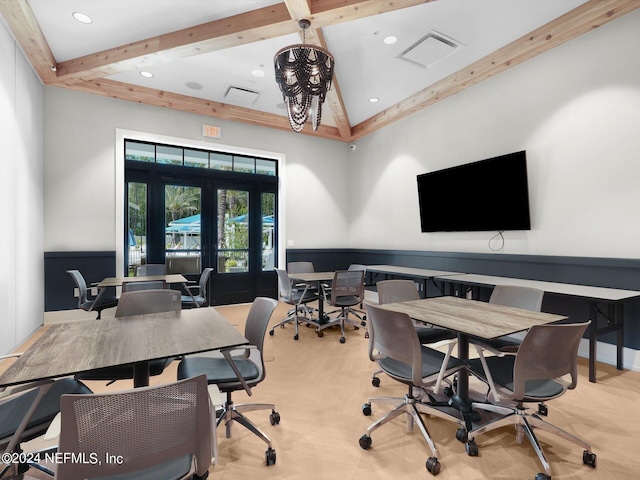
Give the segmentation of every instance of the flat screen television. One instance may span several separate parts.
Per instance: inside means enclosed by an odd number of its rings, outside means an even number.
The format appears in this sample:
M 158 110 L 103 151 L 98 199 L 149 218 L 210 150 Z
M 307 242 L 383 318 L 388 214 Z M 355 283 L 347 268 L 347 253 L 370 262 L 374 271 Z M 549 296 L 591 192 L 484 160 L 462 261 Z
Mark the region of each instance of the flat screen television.
M 513 153 L 458 166 L 419 175 L 417 177 L 421 227 L 422 232 L 455 231 L 486 231 L 531 230 L 530 218 L 526 158 L 526 151 Z

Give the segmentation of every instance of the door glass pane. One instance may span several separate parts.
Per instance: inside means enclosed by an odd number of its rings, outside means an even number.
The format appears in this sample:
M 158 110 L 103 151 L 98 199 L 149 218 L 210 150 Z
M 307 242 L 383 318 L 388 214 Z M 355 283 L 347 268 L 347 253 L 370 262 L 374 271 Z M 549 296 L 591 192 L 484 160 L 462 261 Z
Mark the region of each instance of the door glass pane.
M 143 263 L 146 251 L 147 239 L 147 185 L 143 183 L 128 182 L 128 238 L 127 242 L 128 246 L 128 275 L 131 276 L 135 275 L 135 268 Z
M 274 269 L 275 264 L 274 259 L 275 252 L 274 245 L 274 233 L 275 211 L 275 193 L 262 193 L 261 198 L 262 226 L 262 269 L 266 271 L 270 271 Z
M 203 168 L 208 168 L 208 152 L 199 150 L 184 149 L 184 165 L 187 166 Z
M 178 147 L 170 147 L 166 146 L 158 145 L 156 149 L 156 162 L 158 163 L 167 164 L 182 165 L 183 161 L 183 149 Z
M 224 170 L 229 171 L 233 170 L 233 159 L 232 155 L 214 152 L 210 152 L 210 168 L 220 170 Z
M 167 185 L 165 189 L 165 248 L 167 273 L 172 274 L 176 273 L 187 274 L 200 274 L 201 268 L 201 189 L 198 187 Z
M 255 163 L 255 159 L 251 158 L 235 156 L 234 159 L 234 171 L 238 172 L 251 173 L 255 173 L 254 165 Z
M 232 273 L 247 272 L 249 268 L 249 222 L 248 208 L 249 204 L 249 193 L 245 191 L 219 189 L 217 195 L 218 208 L 217 215 L 218 237 L 217 241 L 218 251 L 218 273 Z

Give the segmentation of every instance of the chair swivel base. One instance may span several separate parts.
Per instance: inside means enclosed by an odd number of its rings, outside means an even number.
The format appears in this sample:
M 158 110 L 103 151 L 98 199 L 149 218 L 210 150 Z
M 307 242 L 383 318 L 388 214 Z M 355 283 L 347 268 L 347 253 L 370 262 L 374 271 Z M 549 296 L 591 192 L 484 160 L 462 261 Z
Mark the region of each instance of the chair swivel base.
M 268 447 L 265 453 L 265 463 L 267 467 L 276 464 L 276 452 L 272 446 L 272 442 L 269 436 L 263 432 L 244 415 L 243 412 L 270 409 L 271 411 L 269 417 L 271 425 L 275 425 L 280 423 L 280 415 L 275 409 L 274 404 L 244 404 L 234 405 L 232 401 L 227 401 L 222 409 L 221 414 L 216 413 L 217 419 L 216 423 L 218 427 L 224 420 L 225 428 L 226 438 L 231 438 L 231 427 L 235 421 L 246 428 L 266 443 Z

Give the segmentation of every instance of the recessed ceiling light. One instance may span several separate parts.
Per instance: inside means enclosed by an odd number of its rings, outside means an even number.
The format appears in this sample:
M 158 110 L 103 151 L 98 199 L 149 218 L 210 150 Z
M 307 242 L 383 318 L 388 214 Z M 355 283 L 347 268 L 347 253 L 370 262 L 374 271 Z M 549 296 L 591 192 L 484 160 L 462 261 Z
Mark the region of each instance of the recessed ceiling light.
M 377 97 L 371 97 L 369 100 L 370 103 L 375 103 L 379 102 L 379 98 Z
M 383 40 L 384 43 L 388 45 L 391 45 L 397 42 L 398 38 L 395 36 L 393 35 L 392 35 L 385 37 Z
M 203 87 L 203 85 L 197 82 L 191 81 L 186 83 L 186 86 L 191 89 L 198 90 L 202 89 Z
M 259 69 L 255 69 L 253 70 L 252 70 L 251 74 L 255 77 L 261 78 L 265 76 L 265 72 L 263 70 Z
M 146 71 L 142 71 L 141 70 L 140 75 L 146 78 L 152 78 L 154 75 L 150 72 Z
M 79 22 L 86 24 L 90 24 L 93 22 L 91 18 L 87 15 L 83 13 L 79 12 L 74 12 L 72 15 L 74 19 L 78 21 Z

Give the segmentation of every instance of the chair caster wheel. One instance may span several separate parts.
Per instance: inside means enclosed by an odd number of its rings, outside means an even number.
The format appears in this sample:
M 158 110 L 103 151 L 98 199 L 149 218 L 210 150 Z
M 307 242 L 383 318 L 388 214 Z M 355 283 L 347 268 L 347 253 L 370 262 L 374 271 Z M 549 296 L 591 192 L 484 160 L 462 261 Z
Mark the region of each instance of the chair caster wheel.
M 269 448 L 266 452 L 266 466 L 271 466 L 275 464 L 276 462 L 276 452 L 273 448 Z
M 273 329 L 269 331 L 269 335 L 272 336 L 274 335 L 274 331 Z
M 478 456 L 478 447 L 474 440 L 470 440 L 465 443 L 465 449 L 468 456 Z
M 365 321 L 361 321 L 360 324 L 362 327 L 366 327 L 366 323 Z
M 596 461 L 597 457 L 596 454 L 588 452 L 586 449 L 583 453 L 583 463 L 594 468 L 596 467 Z
M 359 438 L 359 444 L 361 448 L 366 450 L 370 448 L 372 443 L 372 441 L 371 437 L 366 434 Z
M 346 340 L 345 337 L 340 337 L 340 343 L 344 344 Z
M 433 457 L 429 457 L 426 462 L 426 468 L 431 474 L 436 475 L 440 472 L 441 465 L 437 458 Z
M 317 334 L 318 337 L 323 337 L 324 334 L 323 331 L 318 331 Z
M 297 334 L 295 334 L 293 338 L 296 342 L 299 338 L 299 335 Z
M 365 332 L 364 338 L 367 339 L 370 337 L 369 334 L 368 330 L 367 332 Z
M 450 398 L 453 397 L 454 393 L 453 389 L 449 386 L 448 386 L 443 389 L 444 396 L 445 395 Z
M 466 429 L 464 428 L 458 428 L 456 432 L 456 439 L 462 443 L 466 443 L 468 439 L 468 433 Z
M 362 411 L 365 416 L 371 416 L 372 412 L 371 405 L 370 403 L 366 403 L 362 405 Z
M 376 377 L 373 377 L 371 382 L 374 387 L 379 387 L 380 385 L 380 378 Z
M 277 411 L 273 410 L 269 417 L 271 425 L 275 425 L 280 423 L 280 415 Z
M 548 475 L 544 473 L 539 473 L 535 475 L 535 480 L 551 480 L 551 476 Z

